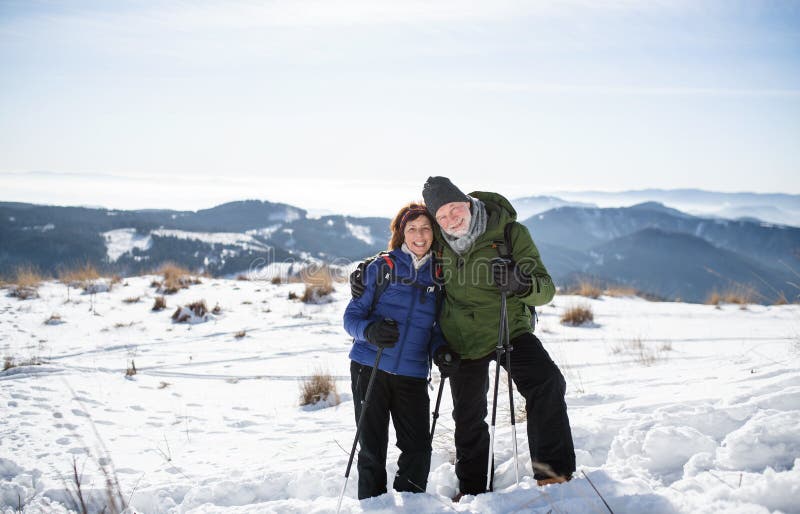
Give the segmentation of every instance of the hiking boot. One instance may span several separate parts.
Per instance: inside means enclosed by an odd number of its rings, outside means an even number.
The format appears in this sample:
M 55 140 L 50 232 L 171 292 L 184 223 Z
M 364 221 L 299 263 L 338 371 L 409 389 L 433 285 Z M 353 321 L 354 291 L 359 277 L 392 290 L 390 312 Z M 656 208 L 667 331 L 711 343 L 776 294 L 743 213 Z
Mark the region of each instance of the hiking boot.
M 545 486 L 555 484 L 559 484 L 569 482 L 572 478 L 572 474 L 565 476 L 555 476 L 544 479 L 537 480 L 537 486 Z

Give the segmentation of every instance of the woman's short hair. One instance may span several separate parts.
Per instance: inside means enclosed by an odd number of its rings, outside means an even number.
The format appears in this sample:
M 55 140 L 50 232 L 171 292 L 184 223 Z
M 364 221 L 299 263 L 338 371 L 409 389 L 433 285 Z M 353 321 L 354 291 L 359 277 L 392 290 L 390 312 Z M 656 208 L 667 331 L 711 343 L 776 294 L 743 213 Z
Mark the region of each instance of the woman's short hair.
M 390 224 L 391 235 L 388 247 L 390 251 L 401 247 L 404 241 L 404 230 L 407 223 L 416 219 L 424 215 L 430 223 L 433 229 L 435 221 L 422 202 L 411 202 L 400 209 Z

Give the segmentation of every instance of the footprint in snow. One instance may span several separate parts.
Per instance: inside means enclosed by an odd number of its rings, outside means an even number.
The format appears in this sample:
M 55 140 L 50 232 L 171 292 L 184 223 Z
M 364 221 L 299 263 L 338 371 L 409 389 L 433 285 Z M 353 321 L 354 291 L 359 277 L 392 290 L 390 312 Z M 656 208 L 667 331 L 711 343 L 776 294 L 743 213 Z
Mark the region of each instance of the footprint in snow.
M 228 427 L 233 428 L 245 428 L 253 426 L 257 426 L 259 424 L 252 421 L 246 420 L 242 420 L 240 421 L 236 421 L 232 423 L 229 424 Z

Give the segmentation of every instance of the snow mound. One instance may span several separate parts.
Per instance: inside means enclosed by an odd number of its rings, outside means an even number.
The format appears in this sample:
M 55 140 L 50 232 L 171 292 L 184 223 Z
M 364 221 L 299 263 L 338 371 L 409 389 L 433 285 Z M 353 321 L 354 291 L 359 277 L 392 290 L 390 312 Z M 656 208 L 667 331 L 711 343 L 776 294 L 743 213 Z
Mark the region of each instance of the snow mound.
M 775 411 L 759 411 L 739 429 L 727 435 L 716 453 L 718 462 L 721 467 L 734 470 L 762 471 L 769 467 L 780 470 L 790 469 L 796 457 L 800 455 L 800 439 L 796 428 L 800 425 L 800 411 L 779 412 Z

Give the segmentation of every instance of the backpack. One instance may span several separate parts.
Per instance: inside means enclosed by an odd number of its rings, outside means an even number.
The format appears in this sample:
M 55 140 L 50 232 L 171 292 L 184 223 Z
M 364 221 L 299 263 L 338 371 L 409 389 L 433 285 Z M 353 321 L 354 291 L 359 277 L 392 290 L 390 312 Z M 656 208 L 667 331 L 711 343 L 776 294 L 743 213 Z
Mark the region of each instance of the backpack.
M 512 253 L 513 249 L 511 241 L 511 230 L 516 221 L 509 221 L 504 228 L 504 239 L 501 241 L 493 241 L 491 246 L 498 250 L 498 256 L 504 259 L 513 260 Z M 538 320 L 538 315 L 535 306 L 531 305 L 527 305 L 531 313 L 531 331 L 534 332 L 536 324 Z

